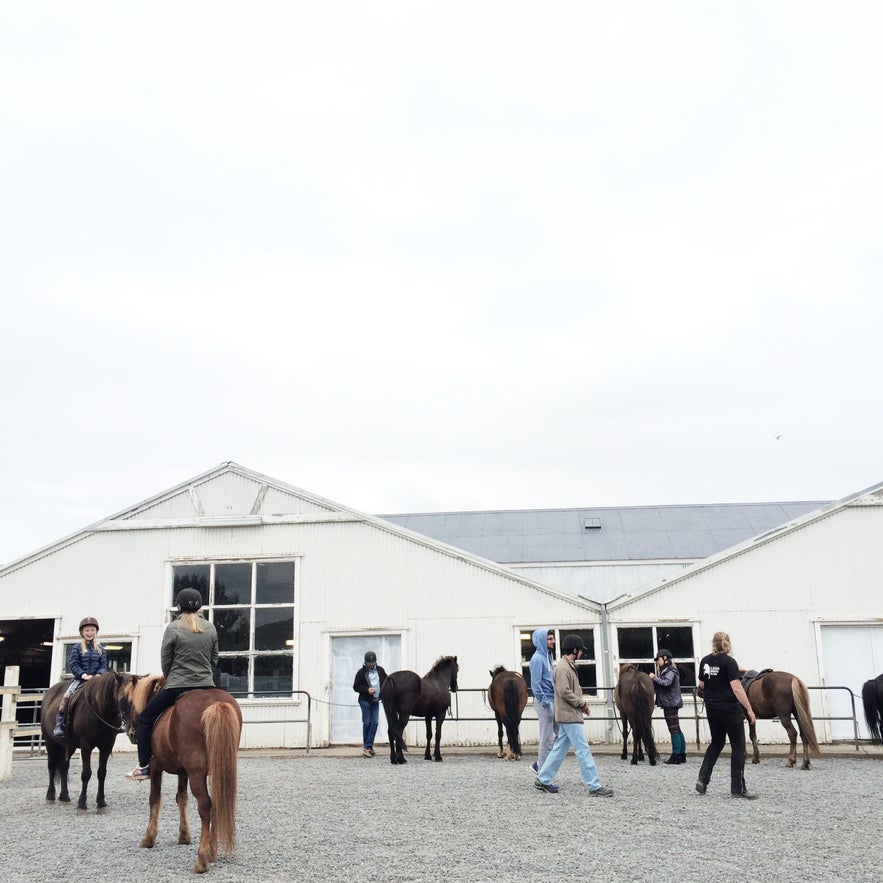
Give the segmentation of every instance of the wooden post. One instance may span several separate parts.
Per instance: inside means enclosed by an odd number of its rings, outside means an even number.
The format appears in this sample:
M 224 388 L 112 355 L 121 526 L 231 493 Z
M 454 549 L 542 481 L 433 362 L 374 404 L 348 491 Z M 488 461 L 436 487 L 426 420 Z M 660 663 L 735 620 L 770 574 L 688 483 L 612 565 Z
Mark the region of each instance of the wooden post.
M 0 688 L 0 698 L 2 698 L 2 712 L 0 712 L 0 781 L 7 781 L 11 780 L 14 737 L 15 730 L 17 725 L 16 716 L 16 710 L 17 698 L 20 693 L 19 680 L 19 666 L 6 666 L 4 686 Z

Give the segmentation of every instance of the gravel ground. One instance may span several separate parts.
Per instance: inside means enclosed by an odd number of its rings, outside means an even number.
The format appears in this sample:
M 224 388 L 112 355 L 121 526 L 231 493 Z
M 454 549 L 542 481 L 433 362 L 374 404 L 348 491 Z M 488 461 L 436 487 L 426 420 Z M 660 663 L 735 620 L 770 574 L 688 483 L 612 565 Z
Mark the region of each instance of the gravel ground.
M 879 758 L 822 758 L 810 772 L 786 769 L 779 757 L 747 769 L 748 786 L 761 796 L 757 801 L 735 801 L 728 797 L 728 756 L 721 757 L 706 797 L 693 792 L 699 761 L 692 757 L 686 766 L 633 767 L 611 755 L 596 756 L 603 784 L 616 790 L 613 799 L 588 797 L 572 754 L 565 760 L 557 780 L 563 790 L 556 796 L 535 791 L 528 760 L 508 764 L 488 754 L 448 752 L 444 764 L 429 763 L 412 747 L 409 764 L 395 768 L 380 754 L 374 759 L 313 754 L 294 757 L 240 757 L 237 853 L 219 860 L 208 873 L 214 881 L 453 881 L 553 881 L 570 872 L 582 880 L 627 881 L 879 881 L 883 857 L 883 764 Z M 44 801 L 48 775 L 44 758 L 16 758 L 11 782 L 0 784 L 3 827 L 0 837 L 0 879 L 45 881 L 94 880 L 179 881 L 191 872 L 196 846 L 177 846 L 173 778 L 165 777 L 165 801 L 156 848 L 146 851 L 137 847 L 148 818 L 148 787 L 122 778 L 132 765 L 131 755 L 112 757 L 109 768 L 108 810 L 100 815 L 94 809 L 95 782 L 90 789 L 90 811 Z M 72 763 L 74 794 L 79 790 L 79 762 Z M 199 824 L 192 799 L 189 810 L 195 839 Z

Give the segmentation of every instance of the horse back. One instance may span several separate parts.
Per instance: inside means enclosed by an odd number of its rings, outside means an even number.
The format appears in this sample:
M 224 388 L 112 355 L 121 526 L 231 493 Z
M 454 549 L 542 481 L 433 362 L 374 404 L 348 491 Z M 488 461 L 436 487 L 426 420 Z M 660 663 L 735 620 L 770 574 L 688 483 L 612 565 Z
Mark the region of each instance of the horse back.
M 769 671 L 762 674 L 750 683 L 747 691 L 748 699 L 757 718 L 768 719 L 781 716 L 790 716 L 795 708 L 792 686 L 794 681 L 802 683 L 795 675 L 782 671 Z

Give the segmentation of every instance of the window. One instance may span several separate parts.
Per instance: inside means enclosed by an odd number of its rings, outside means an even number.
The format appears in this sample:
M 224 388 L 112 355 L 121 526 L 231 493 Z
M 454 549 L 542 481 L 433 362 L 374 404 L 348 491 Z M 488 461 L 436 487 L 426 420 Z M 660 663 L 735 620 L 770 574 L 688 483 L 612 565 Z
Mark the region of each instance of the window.
M 132 645 L 130 641 L 121 641 L 110 638 L 102 638 L 100 635 L 98 639 L 107 654 L 108 669 L 122 673 L 131 671 L 131 653 Z M 67 667 L 71 647 L 80 641 L 68 641 L 63 644 L 63 664 L 62 677 L 73 676 Z
M 182 565 L 173 566 L 172 604 L 182 588 L 194 588 L 201 592 L 205 613 L 217 628 L 220 657 L 218 669 L 220 686 L 233 692 L 257 696 L 276 696 L 293 691 L 295 566 L 293 561 L 253 561 Z
M 551 632 L 555 634 L 556 640 L 555 657 L 560 656 L 561 641 L 568 635 L 577 635 L 581 637 L 586 648 L 581 657 L 576 663 L 576 667 L 579 680 L 583 693 L 596 696 L 598 683 L 595 644 L 595 630 L 591 628 L 582 628 L 565 627 L 561 628 L 550 628 Z M 532 633 L 538 627 L 522 630 L 520 634 L 522 673 L 528 686 L 529 694 L 533 695 L 530 685 L 530 674 L 529 667 L 530 659 L 535 650 L 531 637 Z
M 685 688 L 696 687 L 696 659 L 694 653 L 692 626 L 658 625 L 657 626 L 617 627 L 618 658 L 620 663 L 630 662 L 636 664 L 639 669 L 648 673 L 654 672 L 654 654 L 659 647 L 669 650 L 680 675 L 681 686 Z

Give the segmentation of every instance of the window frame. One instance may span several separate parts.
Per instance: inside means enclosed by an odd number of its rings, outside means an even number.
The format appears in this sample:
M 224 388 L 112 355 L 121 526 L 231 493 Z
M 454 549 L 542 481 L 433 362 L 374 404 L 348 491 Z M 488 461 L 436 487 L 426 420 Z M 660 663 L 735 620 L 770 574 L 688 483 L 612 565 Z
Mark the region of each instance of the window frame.
M 655 660 L 637 656 L 621 656 L 620 651 L 620 631 L 627 629 L 651 629 L 652 654 L 661 646 L 667 650 L 665 637 L 659 637 L 659 631 L 675 628 L 689 630 L 693 649 L 693 656 L 674 655 L 672 660 L 681 674 L 682 688 L 691 690 L 695 687 L 700 657 L 696 655 L 696 638 L 697 632 L 696 623 L 679 621 L 663 622 L 628 622 L 612 624 L 615 632 L 612 636 L 616 649 L 615 656 L 617 668 L 626 663 L 632 663 L 646 673 L 656 673 Z M 684 676 L 691 672 L 693 684 L 683 683 L 690 678 Z
M 298 643 L 298 618 L 300 590 L 301 556 L 286 555 L 282 556 L 242 557 L 226 557 L 214 559 L 178 559 L 170 561 L 169 590 L 167 596 L 170 600 L 165 612 L 166 623 L 173 621 L 178 615 L 174 602 L 176 595 L 184 586 L 176 587 L 176 577 L 188 568 L 208 568 L 207 599 L 201 588 L 197 588 L 203 595 L 203 610 L 207 619 L 218 628 L 215 613 L 245 609 L 248 616 L 248 647 L 222 650 L 219 630 L 219 667 L 224 659 L 244 658 L 247 663 L 246 689 L 231 690 L 241 700 L 275 702 L 295 699 L 298 691 L 298 660 L 296 650 Z M 286 648 L 256 650 L 257 610 L 291 610 L 291 638 L 286 639 Z M 246 565 L 251 567 L 248 602 L 215 604 L 217 567 L 225 565 Z M 292 564 L 292 601 L 258 602 L 258 569 L 260 565 L 285 564 Z M 290 688 L 279 690 L 255 689 L 257 659 L 284 658 L 290 660 Z
M 576 661 L 577 673 L 581 674 L 580 670 L 594 672 L 594 686 L 586 686 L 580 681 L 582 693 L 594 700 L 603 699 L 603 684 L 599 674 L 602 670 L 599 664 L 598 655 L 600 631 L 600 624 L 593 624 L 548 625 L 548 630 L 555 633 L 556 641 L 554 656 L 556 663 L 561 657 L 561 642 L 566 635 L 591 633 L 593 657 L 589 658 L 583 657 Z M 521 664 L 521 673 L 528 687 L 528 697 L 532 703 L 534 696 L 530 680 L 529 668 L 530 660 L 535 650 L 531 638 L 534 630 L 547 626 L 537 625 L 519 628 L 518 634 Z M 529 656 L 524 654 L 528 644 L 530 648 Z

